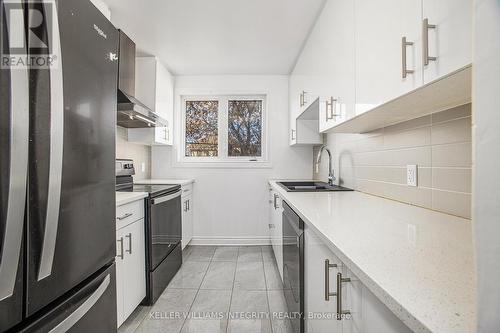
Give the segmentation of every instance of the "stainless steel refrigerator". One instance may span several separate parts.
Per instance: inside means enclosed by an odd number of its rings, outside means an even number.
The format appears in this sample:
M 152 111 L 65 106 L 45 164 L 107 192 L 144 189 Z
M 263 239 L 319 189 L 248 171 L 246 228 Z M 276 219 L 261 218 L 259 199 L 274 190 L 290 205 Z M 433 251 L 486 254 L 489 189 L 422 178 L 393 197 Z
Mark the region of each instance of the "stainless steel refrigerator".
M 115 250 L 115 147 L 118 33 L 112 24 L 87 0 L 33 1 L 0 0 L 2 66 L 0 75 L 0 332 L 116 332 Z M 23 59 L 23 54 L 40 61 L 23 66 L 13 62 L 8 66 L 8 59 Z M 41 63 L 51 55 L 52 66 Z

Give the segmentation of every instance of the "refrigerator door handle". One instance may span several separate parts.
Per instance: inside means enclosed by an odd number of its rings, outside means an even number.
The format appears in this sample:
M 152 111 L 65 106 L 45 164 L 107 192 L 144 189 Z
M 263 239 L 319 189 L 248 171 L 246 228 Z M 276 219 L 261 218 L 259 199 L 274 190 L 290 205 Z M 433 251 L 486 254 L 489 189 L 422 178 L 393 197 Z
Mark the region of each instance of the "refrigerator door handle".
M 110 276 L 111 275 L 107 274 L 103 281 L 95 291 L 74 311 L 55 327 L 48 332 L 51 333 L 61 333 L 66 332 L 70 329 L 87 313 L 88 313 L 95 304 L 101 297 L 104 293 L 110 284 Z
M 48 34 L 49 38 L 49 42 L 52 46 L 53 55 L 59 62 L 54 66 L 49 66 L 50 74 L 50 107 L 51 111 L 50 118 L 50 161 L 48 181 L 48 194 L 44 233 L 38 277 L 39 281 L 51 275 L 56 244 L 60 205 L 62 174 L 63 152 L 64 124 L 64 110 L 63 77 L 63 71 L 61 59 L 61 45 L 59 27 L 58 9 L 52 10 L 50 5 L 55 5 L 45 1 L 43 5 L 45 11 L 54 13 L 52 28 L 53 32 Z
M 10 126 L 10 156 L 8 192 L 5 227 L 0 260 L 0 301 L 13 295 L 15 286 L 21 249 L 23 230 L 25 206 L 29 143 L 29 82 L 27 69 L 23 68 L 10 69 L 10 85 L 11 97 L 9 110 L 11 119 Z M 23 24 L 22 20 L 18 23 Z

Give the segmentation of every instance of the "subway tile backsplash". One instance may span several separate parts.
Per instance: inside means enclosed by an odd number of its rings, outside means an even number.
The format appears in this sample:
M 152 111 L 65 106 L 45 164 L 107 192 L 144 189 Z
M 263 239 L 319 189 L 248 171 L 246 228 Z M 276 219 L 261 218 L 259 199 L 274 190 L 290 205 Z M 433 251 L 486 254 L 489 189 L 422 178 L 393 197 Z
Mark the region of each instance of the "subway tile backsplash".
M 334 156 L 335 173 L 342 185 L 364 192 L 467 218 L 471 217 L 471 174 L 472 164 L 471 105 L 468 104 L 364 134 L 326 134 L 326 141 Z M 406 166 L 410 164 L 418 164 L 418 187 L 406 186 Z M 324 158 L 318 172 L 314 169 L 314 178 L 325 180 L 327 176 L 327 159 Z M 318 150 L 314 149 L 314 158 Z
M 127 137 L 127 129 L 118 126 L 116 133 L 116 158 L 131 159 L 133 160 L 136 169 L 136 173 L 133 179 L 147 179 L 151 178 L 151 147 L 144 145 L 136 144 L 128 142 Z M 145 169 L 142 172 L 142 165 L 144 164 Z

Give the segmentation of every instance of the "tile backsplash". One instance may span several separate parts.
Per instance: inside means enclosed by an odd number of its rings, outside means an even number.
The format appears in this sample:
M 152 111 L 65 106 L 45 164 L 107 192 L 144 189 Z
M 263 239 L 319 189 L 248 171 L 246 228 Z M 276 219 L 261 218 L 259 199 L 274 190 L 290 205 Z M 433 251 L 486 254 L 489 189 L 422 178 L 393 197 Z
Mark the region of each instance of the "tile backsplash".
M 336 177 L 342 185 L 364 192 L 439 211 L 466 218 L 471 216 L 471 176 L 472 162 L 471 105 L 468 104 L 364 134 L 327 134 L 325 139 L 334 156 Z M 406 165 L 418 164 L 418 187 L 411 187 L 406 184 Z M 327 158 L 323 158 L 318 170 L 314 164 L 314 179 L 326 180 L 327 175 Z M 319 150 L 317 146 L 314 150 L 314 158 Z
M 149 146 L 131 143 L 127 141 L 127 129 L 118 126 L 116 133 L 116 158 L 131 159 L 134 161 L 135 166 L 136 170 L 135 179 L 147 179 L 151 178 L 151 147 Z M 142 166 L 144 163 L 144 171 L 142 171 Z

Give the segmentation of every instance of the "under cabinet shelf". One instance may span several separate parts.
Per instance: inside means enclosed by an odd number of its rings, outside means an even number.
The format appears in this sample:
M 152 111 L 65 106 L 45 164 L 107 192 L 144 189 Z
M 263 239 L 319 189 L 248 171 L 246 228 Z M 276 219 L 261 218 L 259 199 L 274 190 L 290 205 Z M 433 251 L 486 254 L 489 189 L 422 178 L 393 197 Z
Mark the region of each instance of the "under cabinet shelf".
M 470 103 L 472 99 L 472 65 L 469 65 L 427 84 L 395 99 L 385 103 L 334 126 L 327 132 L 340 133 L 365 133 L 385 127 L 414 119 L 433 113 L 446 110 L 454 107 Z

